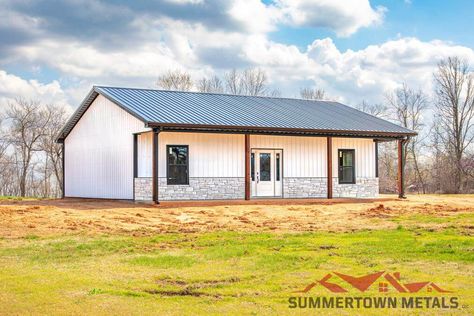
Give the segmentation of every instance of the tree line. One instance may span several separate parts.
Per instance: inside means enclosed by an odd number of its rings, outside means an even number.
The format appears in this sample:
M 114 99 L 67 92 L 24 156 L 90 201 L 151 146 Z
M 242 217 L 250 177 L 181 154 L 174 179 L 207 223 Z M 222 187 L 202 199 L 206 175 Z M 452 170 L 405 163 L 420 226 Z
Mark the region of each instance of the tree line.
M 404 153 L 405 183 L 407 191 L 422 193 L 474 193 L 474 155 L 472 150 L 474 106 L 474 78 L 468 62 L 458 57 L 451 57 L 440 61 L 433 75 L 434 91 L 426 91 L 413 88 L 405 83 L 393 91 L 385 94 L 383 102 L 375 104 L 363 101 L 356 108 L 370 114 L 390 121 L 417 132 L 419 136 L 413 137 L 405 144 Z M 3 105 L 0 115 L 0 195 L 21 196 L 58 197 L 62 195 L 62 145 L 55 142 L 57 136 L 68 117 L 65 107 L 59 105 L 43 104 L 36 100 L 30 100 L 20 97 Z M 250 68 L 240 71 L 234 69 L 224 73 L 223 77 L 216 76 L 204 77 L 194 81 L 188 72 L 176 70 L 170 71 L 159 77 L 156 84 L 160 89 L 243 95 L 280 97 L 280 91 L 271 88 L 266 72 L 257 68 Z M 384 193 L 395 193 L 397 186 L 397 159 L 396 142 L 384 142 L 379 142 L 379 169 L 380 191 Z M 298 93 L 302 99 L 321 100 L 329 98 L 323 89 L 315 87 L 302 87 Z
M 385 104 L 373 105 L 364 104 L 360 107 L 367 112 L 380 117 L 389 119 L 398 124 L 417 132 L 418 136 L 410 138 L 404 149 L 405 173 L 405 185 L 409 191 L 421 193 L 474 193 L 474 154 L 472 148 L 474 136 L 473 128 L 474 106 L 474 76 L 467 61 L 457 57 L 450 57 L 439 62 L 436 70 L 433 75 L 434 91 L 424 91 L 420 89 L 413 89 L 405 84 L 400 88 L 387 95 Z M 395 143 L 381 143 L 381 156 L 379 157 L 380 171 L 379 175 L 381 192 L 396 192 L 396 172 L 397 168 Z
M 67 118 L 67 111 L 63 106 L 44 104 L 35 100 L 29 100 L 19 97 L 14 101 L 8 103 L 0 114 L 0 195 L 7 196 L 24 196 L 57 197 L 62 195 L 62 145 L 56 143 L 56 137 L 62 127 L 65 123 Z
M 282 92 L 277 89 L 271 89 L 266 72 L 258 68 L 249 68 L 241 71 L 234 69 L 224 73 L 223 78 L 215 75 L 210 77 L 203 77 L 194 81 L 188 72 L 179 70 L 169 71 L 157 79 L 157 86 L 162 89 L 168 90 L 189 91 L 195 90 L 205 93 L 221 93 L 237 95 L 258 96 L 280 97 Z M 305 87 L 300 90 L 300 96 L 305 99 L 320 100 L 325 99 L 325 93 L 323 89 Z

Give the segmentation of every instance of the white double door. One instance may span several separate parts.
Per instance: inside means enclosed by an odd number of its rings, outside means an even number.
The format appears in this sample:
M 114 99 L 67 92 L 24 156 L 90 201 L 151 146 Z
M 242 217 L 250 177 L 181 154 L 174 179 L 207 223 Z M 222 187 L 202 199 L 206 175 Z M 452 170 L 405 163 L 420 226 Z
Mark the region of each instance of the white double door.
M 281 149 L 251 149 L 251 169 L 252 191 L 252 196 L 257 197 L 280 197 L 282 196 L 283 160 L 283 153 Z

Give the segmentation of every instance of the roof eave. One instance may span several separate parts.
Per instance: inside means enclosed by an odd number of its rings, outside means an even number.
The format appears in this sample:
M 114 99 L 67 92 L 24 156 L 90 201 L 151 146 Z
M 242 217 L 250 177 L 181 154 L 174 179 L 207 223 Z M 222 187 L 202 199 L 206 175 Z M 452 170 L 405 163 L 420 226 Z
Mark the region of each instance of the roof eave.
M 355 137 L 360 136 L 378 138 L 404 138 L 418 135 L 417 133 L 412 131 L 408 132 L 395 132 L 373 131 L 334 130 L 328 129 L 301 129 L 295 128 L 273 127 L 243 126 L 211 125 L 189 124 L 161 123 L 159 122 L 150 122 L 145 125 L 151 128 L 158 128 L 164 131 L 196 131 L 217 132 L 252 133 L 265 134 L 272 133 L 292 135 L 305 134 L 303 135 L 326 136 L 346 136 Z

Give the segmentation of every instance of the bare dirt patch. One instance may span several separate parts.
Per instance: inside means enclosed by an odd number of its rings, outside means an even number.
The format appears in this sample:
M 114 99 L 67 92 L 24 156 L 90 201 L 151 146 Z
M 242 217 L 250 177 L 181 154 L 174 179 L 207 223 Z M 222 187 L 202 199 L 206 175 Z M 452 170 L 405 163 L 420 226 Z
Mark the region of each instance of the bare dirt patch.
M 61 234 L 116 234 L 149 235 L 166 232 L 198 232 L 222 230 L 298 232 L 309 231 L 353 231 L 361 229 L 375 229 L 394 228 L 398 225 L 392 219 L 402 216 L 413 215 L 429 215 L 435 217 L 446 217 L 474 211 L 474 195 L 431 195 L 427 196 L 411 196 L 405 200 L 400 200 L 390 197 L 377 200 L 360 201 L 356 200 L 277 200 L 219 203 L 165 203 L 159 206 L 117 201 L 76 199 L 31 201 L 0 201 L 0 237 L 9 238 L 23 237 L 30 235 L 45 236 Z

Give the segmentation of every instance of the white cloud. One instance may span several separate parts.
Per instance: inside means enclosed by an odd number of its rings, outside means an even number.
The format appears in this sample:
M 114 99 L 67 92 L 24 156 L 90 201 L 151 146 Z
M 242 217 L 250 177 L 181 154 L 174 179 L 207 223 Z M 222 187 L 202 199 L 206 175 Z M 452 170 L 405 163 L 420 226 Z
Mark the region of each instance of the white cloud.
M 66 99 L 76 107 L 93 84 L 153 87 L 159 75 L 171 69 L 186 69 L 196 80 L 204 75 L 219 74 L 232 68 L 260 67 L 267 71 L 272 84 L 281 89 L 284 95 L 295 96 L 301 87 L 314 84 L 324 88 L 330 95 L 353 105 L 364 99 L 371 101 L 381 101 L 385 92 L 399 86 L 403 81 L 431 92 L 432 74 L 439 59 L 451 55 L 460 55 L 474 60 L 473 50 L 441 41 L 424 42 L 414 38 L 399 38 L 358 50 L 340 51 L 330 38 L 317 39 L 302 51 L 295 46 L 269 40 L 268 32 L 277 28 L 280 23 L 309 27 L 328 27 L 341 36 L 347 36 L 361 28 L 375 25 L 383 20 L 383 8 L 372 8 L 367 0 L 344 1 L 340 0 L 296 1 L 280 0 L 268 5 L 256 0 L 227 2 L 224 14 L 219 11 L 219 17 L 226 16 L 226 27 L 211 27 L 212 23 L 220 23 L 217 18 L 205 23 L 188 11 L 187 16 L 179 19 L 164 15 L 138 14 L 129 20 L 127 27 L 133 31 L 130 39 L 114 30 L 101 29 L 102 33 L 119 40 L 123 45 L 112 45 L 101 37 L 89 38 L 51 34 L 41 28 L 43 19 L 39 17 L 30 18 L 17 12 L 6 15 L 20 18 L 15 29 L 24 31 L 31 25 L 36 25 L 34 40 L 27 40 L 8 46 L 10 53 L 0 61 L 4 65 L 25 64 L 31 68 L 39 67 L 52 69 L 60 74 L 63 87 L 57 81 L 42 83 L 33 80 L 29 81 L 5 72 L 0 72 L 0 97 L 11 97 L 13 91 L 30 95 L 51 95 L 52 100 Z M 190 5 L 206 11 L 208 18 L 217 9 L 206 1 L 168 0 L 180 3 L 180 8 Z M 131 9 L 114 8 L 118 15 L 128 13 Z M 10 83 L 17 88 L 4 88 Z M 107 9 L 108 4 L 102 4 L 101 9 Z
M 382 22 L 386 8 L 382 7 L 372 8 L 368 0 L 353 0 L 349 1 L 343 0 L 279 0 L 278 4 L 287 22 L 295 26 L 318 27 L 324 27 L 335 30 L 339 36 L 348 36 L 354 33 L 361 28 L 376 25 Z
M 341 52 L 337 49 L 330 39 L 316 40 L 308 47 L 307 54 L 317 63 L 325 66 L 319 77 L 324 80 L 328 88 L 336 95 L 343 96 L 346 101 L 352 103 L 356 100 L 367 99 L 382 101 L 384 93 L 398 87 L 404 82 L 416 88 L 421 88 L 428 93 L 432 93 L 432 76 L 440 59 L 455 55 L 474 61 L 474 51 L 466 47 L 453 45 L 442 41 L 423 42 L 415 38 L 403 38 L 395 40 L 388 41 L 380 45 L 372 45 L 362 50 Z
M 266 5 L 258 0 L 235 0 L 229 12 L 230 16 L 234 19 L 242 23 L 246 28 L 246 30 L 252 33 L 264 33 L 272 31 L 276 29 L 276 25 L 282 17 L 281 9 L 271 5 Z
M 57 80 L 47 83 L 42 83 L 35 80 L 27 80 L 12 74 L 10 74 L 3 70 L 0 70 L 0 106 L 3 107 L 7 105 L 7 103 L 18 97 L 22 97 L 24 98 L 38 100 L 46 104 L 53 103 L 65 105 L 67 104 L 66 96 L 60 84 Z
M 372 45 L 358 51 L 348 50 L 343 52 L 338 49 L 330 38 L 316 40 L 302 52 L 295 46 L 270 41 L 265 35 L 246 35 L 216 31 L 212 32 L 201 26 L 191 26 L 185 23 L 173 21 L 159 22 L 167 27 L 160 33 L 161 41 L 136 47 L 130 51 L 106 52 L 92 46 L 87 46 L 76 43 L 45 41 L 20 49 L 18 54 L 33 64 L 44 64 L 76 80 L 66 92 L 76 106 L 93 84 L 153 87 L 159 75 L 171 69 L 179 68 L 189 71 L 195 79 L 221 71 L 217 69 L 220 59 L 224 58 L 225 70 L 232 68 L 239 61 L 246 66 L 260 67 L 266 70 L 272 83 L 286 95 L 295 96 L 301 87 L 312 83 L 325 89 L 332 97 L 350 104 L 356 104 L 365 99 L 372 102 L 381 102 L 386 92 L 394 89 L 405 82 L 416 88 L 421 87 L 429 93 L 432 93 L 432 75 L 439 60 L 448 56 L 456 55 L 474 61 L 474 52 L 469 48 L 441 41 L 424 42 L 414 38 L 400 38 L 377 45 Z
M 474 51 L 469 48 L 442 41 L 423 42 L 415 38 L 401 38 L 389 41 L 379 45 L 372 45 L 358 51 L 348 50 L 343 52 L 338 49 L 330 38 L 316 40 L 302 52 L 294 46 L 271 42 L 262 37 L 250 39 L 243 50 L 245 57 L 255 65 L 264 68 L 276 84 L 285 92 L 295 95 L 302 85 L 314 84 L 325 89 L 330 96 L 341 101 L 354 105 L 365 99 L 371 102 L 383 102 L 385 93 L 399 87 L 405 82 L 415 88 L 421 88 L 429 94 L 432 92 L 433 74 L 440 59 L 450 56 L 460 56 L 474 63 Z

